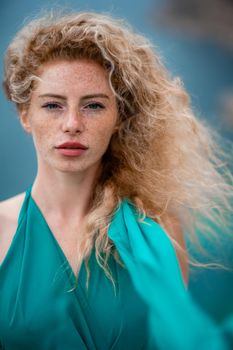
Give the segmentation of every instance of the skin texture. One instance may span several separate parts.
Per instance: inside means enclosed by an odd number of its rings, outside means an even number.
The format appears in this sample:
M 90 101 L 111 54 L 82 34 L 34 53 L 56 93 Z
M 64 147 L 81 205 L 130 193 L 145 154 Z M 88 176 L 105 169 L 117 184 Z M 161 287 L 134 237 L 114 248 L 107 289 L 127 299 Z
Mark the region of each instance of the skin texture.
M 38 157 L 38 164 L 40 168 L 53 168 L 65 172 L 69 172 L 92 171 L 99 166 L 100 161 L 107 148 L 117 120 L 117 110 L 115 98 L 109 86 L 106 73 L 102 67 L 96 63 L 86 60 L 70 61 L 72 62 L 65 61 L 51 62 L 44 65 L 39 73 L 41 79 L 37 83 L 30 102 L 29 108 L 21 113 L 21 121 L 26 131 L 32 133 Z M 81 157 L 69 157 L 61 156 L 54 147 L 66 141 L 78 141 L 89 148 Z M 50 94 L 61 95 L 65 99 L 54 97 L 39 97 L 45 94 Z M 106 95 L 106 97 L 101 97 L 85 98 L 87 96 L 101 94 Z

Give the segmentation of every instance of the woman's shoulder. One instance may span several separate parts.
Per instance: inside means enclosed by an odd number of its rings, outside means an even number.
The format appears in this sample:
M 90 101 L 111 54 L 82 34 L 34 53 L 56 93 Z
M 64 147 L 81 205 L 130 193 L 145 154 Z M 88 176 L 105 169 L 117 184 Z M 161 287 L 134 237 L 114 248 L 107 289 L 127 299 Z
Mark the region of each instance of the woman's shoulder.
M 12 241 L 14 235 L 16 231 L 18 223 L 18 218 L 23 201 L 24 200 L 25 192 L 24 192 L 15 196 L 0 202 L 0 264 L 1 264 L 5 257 Z
M 163 215 L 163 220 L 160 222 L 148 216 L 144 218 L 140 218 L 140 212 L 132 202 L 126 198 L 127 199 L 122 200 L 115 213 L 113 219 L 113 223 L 110 227 L 109 232 L 109 237 L 117 244 L 119 249 L 128 250 L 139 256 L 142 256 L 143 246 L 145 249 L 143 255 L 156 254 L 157 249 L 158 249 L 164 252 L 163 258 L 170 259 L 169 255 L 171 251 L 175 251 L 176 259 L 171 261 L 177 261 L 185 284 L 186 286 L 188 283 L 188 253 L 186 247 L 183 230 L 180 221 L 173 215 Z
M 18 216 L 25 196 L 25 192 L 18 194 L 17 195 L 7 199 L 0 202 L 0 226 L 2 221 L 13 221 L 18 220 Z
M 174 247 L 180 267 L 180 268 L 185 284 L 188 285 L 189 274 L 188 255 L 184 234 L 180 221 L 174 216 L 169 215 L 165 215 L 163 219 L 163 224 L 162 226 L 165 231 L 172 240 L 172 243 Z

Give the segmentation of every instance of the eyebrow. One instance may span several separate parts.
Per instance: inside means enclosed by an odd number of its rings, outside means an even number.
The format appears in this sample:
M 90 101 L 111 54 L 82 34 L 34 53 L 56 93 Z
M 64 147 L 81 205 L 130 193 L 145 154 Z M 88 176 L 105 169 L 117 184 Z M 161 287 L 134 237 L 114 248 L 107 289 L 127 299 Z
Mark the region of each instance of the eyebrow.
M 82 100 L 84 100 L 98 97 L 100 98 L 104 98 L 109 99 L 109 96 L 105 94 L 101 93 L 97 93 L 95 94 L 91 94 L 82 96 L 81 99 Z M 45 94 L 39 95 L 40 98 L 46 97 L 59 98 L 57 99 L 67 100 L 67 97 L 62 95 L 56 94 L 47 93 Z

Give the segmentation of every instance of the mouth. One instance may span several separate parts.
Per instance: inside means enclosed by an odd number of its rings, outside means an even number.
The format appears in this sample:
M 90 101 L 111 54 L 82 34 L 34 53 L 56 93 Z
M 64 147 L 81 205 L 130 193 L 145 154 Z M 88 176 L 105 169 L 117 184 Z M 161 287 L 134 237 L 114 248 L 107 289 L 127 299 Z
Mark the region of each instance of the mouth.
M 80 143 L 76 142 L 68 142 L 61 144 L 55 148 L 62 156 L 71 157 L 78 157 L 82 155 L 82 154 L 89 148 L 84 145 Z
M 84 145 L 80 143 L 76 142 L 66 142 L 54 148 L 59 149 L 71 149 L 76 150 L 78 149 L 83 150 L 87 150 L 85 149 L 89 148 Z

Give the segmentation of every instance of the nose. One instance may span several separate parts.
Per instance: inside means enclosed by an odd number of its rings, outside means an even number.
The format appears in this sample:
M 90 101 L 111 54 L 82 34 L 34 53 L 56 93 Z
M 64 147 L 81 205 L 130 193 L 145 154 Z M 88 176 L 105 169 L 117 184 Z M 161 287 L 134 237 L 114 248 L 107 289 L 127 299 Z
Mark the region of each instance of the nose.
M 74 134 L 83 132 L 85 128 L 82 115 L 76 110 L 70 110 L 65 117 L 62 126 L 63 132 Z

